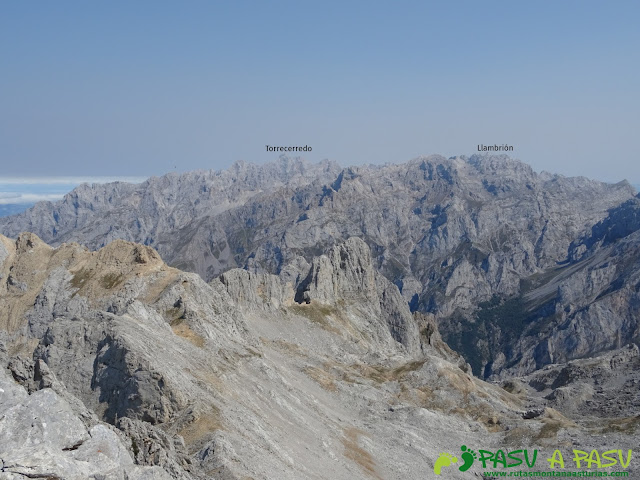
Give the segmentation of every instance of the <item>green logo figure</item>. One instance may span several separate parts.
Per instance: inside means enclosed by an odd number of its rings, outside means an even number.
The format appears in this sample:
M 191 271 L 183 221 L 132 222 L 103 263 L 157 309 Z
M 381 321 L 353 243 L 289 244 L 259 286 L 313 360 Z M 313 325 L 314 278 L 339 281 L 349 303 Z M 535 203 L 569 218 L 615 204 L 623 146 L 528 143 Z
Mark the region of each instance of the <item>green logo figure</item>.
M 441 468 L 449 466 L 457 462 L 457 458 L 448 453 L 445 452 L 440 454 L 434 465 L 434 472 L 437 476 L 441 474 Z
M 459 467 L 459 471 L 464 472 L 470 469 L 477 457 L 476 452 L 463 445 L 461 448 L 461 458 L 464 463 Z M 449 453 L 443 452 L 439 456 L 434 465 L 434 473 L 440 476 L 442 467 L 448 467 L 458 462 L 458 459 Z
M 459 468 L 459 471 L 465 472 L 471 467 L 477 457 L 476 452 L 467 448 L 464 444 L 461 447 L 462 452 L 461 457 L 464 462 Z

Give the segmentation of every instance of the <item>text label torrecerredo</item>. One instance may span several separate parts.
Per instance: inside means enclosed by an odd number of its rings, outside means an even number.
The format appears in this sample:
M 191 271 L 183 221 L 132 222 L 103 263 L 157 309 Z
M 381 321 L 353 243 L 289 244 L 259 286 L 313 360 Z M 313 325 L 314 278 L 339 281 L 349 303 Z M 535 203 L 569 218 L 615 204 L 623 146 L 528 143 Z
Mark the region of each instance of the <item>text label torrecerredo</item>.
M 312 147 L 305 145 L 304 147 L 298 146 L 287 146 L 289 147 L 281 146 L 274 146 L 266 145 L 266 150 L 269 152 L 277 152 L 275 151 L 284 152 L 308 152 L 312 151 Z

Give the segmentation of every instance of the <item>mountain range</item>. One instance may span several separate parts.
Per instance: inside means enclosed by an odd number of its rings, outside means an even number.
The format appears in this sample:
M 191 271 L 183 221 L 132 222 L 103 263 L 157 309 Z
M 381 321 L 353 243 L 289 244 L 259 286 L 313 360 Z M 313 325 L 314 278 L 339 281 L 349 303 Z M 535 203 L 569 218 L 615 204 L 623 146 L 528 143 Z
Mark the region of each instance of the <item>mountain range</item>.
M 638 309 L 640 305 L 640 199 L 629 182 L 614 184 L 537 172 L 507 156 L 429 157 L 397 165 L 341 167 L 329 161 L 316 164 L 286 157 L 265 166 L 237 163 L 227 170 L 171 174 L 136 185 L 123 183 L 81 185 L 58 202 L 42 202 L 23 213 L 0 219 L 0 354 L 3 422 L 0 426 L 2 471 L 12 478 L 359 478 L 429 478 L 444 451 L 462 458 L 461 444 L 487 449 L 567 446 L 589 451 L 611 444 L 623 449 L 637 445 L 640 405 Z M 449 478 L 469 478 L 457 465 L 446 465 Z M 483 472 L 477 460 L 469 472 Z
M 171 174 L 136 185 L 123 183 L 82 185 L 56 203 L 41 202 L 23 214 L 0 219 L 0 232 L 12 238 L 27 230 L 53 245 L 74 241 L 96 250 L 119 238 L 153 247 L 170 266 L 199 274 L 206 282 L 235 267 L 253 272 L 280 274 L 292 263 L 308 263 L 313 257 L 350 237 L 361 237 L 371 249 L 375 268 L 397 286 L 412 310 L 436 315 L 445 339 L 471 363 L 475 374 L 488 378 L 505 370 L 526 374 L 549 363 L 596 354 L 638 339 L 638 325 L 635 306 L 634 255 L 613 244 L 632 233 L 632 228 L 609 236 L 609 249 L 617 249 L 617 260 L 611 263 L 603 250 L 595 257 L 589 253 L 602 248 L 595 239 L 588 239 L 602 223 L 625 222 L 637 200 L 634 188 L 626 181 L 615 184 L 535 172 L 527 165 L 506 156 L 422 157 L 400 165 L 341 167 L 329 161 L 313 165 L 301 159 L 283 156 L 277 162 L 261 166 L 237 162 L 229 170 Z M 566 337 L 578 325 L 596 338 L 583 339 L 585 335 Z

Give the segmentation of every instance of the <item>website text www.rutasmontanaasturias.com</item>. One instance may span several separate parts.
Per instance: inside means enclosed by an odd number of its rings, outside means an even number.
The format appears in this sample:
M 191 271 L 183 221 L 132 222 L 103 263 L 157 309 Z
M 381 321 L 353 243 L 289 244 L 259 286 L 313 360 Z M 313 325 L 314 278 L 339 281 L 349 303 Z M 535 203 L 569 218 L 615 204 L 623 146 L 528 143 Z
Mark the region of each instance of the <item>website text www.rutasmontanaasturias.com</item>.
M 496 471 L 491 471 L 483 472 L 482 477 L 483 479 L 508 477 L 523 478 L 602 478 L 606 477 L 623 478 L 629 478 L 629 472 L 623 471 L 604 472 L 596 471 L 535 471 L 521 470 L 519 471 L 506 472 Z

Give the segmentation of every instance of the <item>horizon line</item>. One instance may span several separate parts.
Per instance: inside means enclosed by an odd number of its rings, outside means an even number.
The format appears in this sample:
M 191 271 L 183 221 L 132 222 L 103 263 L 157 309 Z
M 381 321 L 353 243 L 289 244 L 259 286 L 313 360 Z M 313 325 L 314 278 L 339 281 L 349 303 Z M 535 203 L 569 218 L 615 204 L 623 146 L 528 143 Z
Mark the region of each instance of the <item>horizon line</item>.
M 90 183 L 99 183 L 99 184 L 116 182 L 118 181 L 130 183 L 141 183 L 147 180 L 151 176 L 102 176 L 98 175 L 88 176 L 48 176 L 50 177 L 37 176 L 31 177 L 22 175 L 20 176 L 10 176 L 4 177 L 0 176 L 0 184 L 15 185 L 25 184 L 58 185 Z

